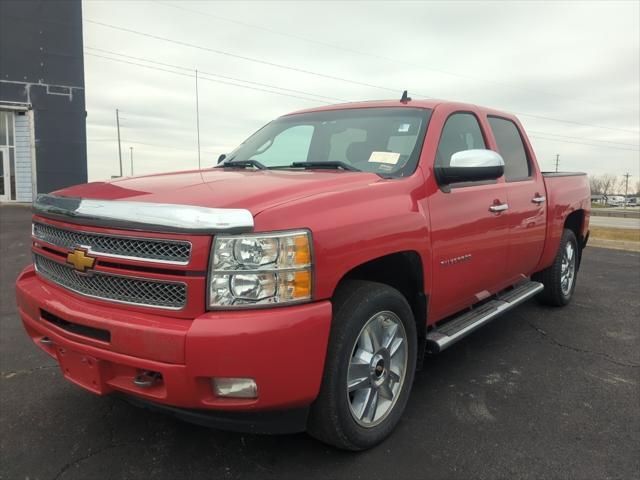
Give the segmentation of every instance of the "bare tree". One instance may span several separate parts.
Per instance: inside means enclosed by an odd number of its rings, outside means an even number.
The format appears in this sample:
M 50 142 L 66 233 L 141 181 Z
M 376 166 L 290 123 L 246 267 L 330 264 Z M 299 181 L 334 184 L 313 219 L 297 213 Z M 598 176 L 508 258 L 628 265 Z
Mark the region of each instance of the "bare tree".
M 602 189 L 602 181 L 601 176 L 597 175 L 590 175 L 589 177 L 589 181 L 591 193 L 593 195 L 601 195 L 603 194 Z
M 599 175 L 595 175 L 589 176 L 589 182 L 592 195 L 600 195 L 609 196 L 624 193 L 625 185 L 625 181 L 624 177 L 620 177 L 610 174 L 603 174 Z M 635 189 L 636 195 L 640 195 L 640 180 L 635 185 Z M 634 192 L 634 187 L 629 186 L 629 193 Z
M 618 187 L 619 179 L 614 175 L 608 174 L 604 174 L 600 176 L 601 186 L 601 194 L 607 196 L 611 195 L 616 193 Z

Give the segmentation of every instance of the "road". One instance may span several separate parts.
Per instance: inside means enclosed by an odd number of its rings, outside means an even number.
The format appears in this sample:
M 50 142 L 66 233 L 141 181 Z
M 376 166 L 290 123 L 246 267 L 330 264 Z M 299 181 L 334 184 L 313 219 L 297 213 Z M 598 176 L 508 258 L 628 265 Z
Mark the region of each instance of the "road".
M 23 331 L 14 307 L 13 284 L 20 269 L 29 263 L 29 211 L 22 207 L 0 207 L 1 308 L 0 363 L 0 479 L 130 479 L 237 478 L 320 479 L 335 478 L 368 479 L 463 479 L 522 478 L 631 479 L 640 477 L 640 330 L 639 326 L 640 254 L 594 248 L 587 248 L 573 303 L 562 309 L 545 308 L 532 301 L 495 321 L 438 356 L 427 358 L 424 369 L 417 374 L 410 401 L 400 426 L 390 439 L 372 450 L 356 454 L 338 451 L 303 434 L 275 437 L 229 433 L 186 424 L 163 415 L 140 410 L 113 398 L 94 396 L 63 380 L 55 363 L 34 346 Z
M 592 215 L 590 218 L 590 225 L 593 226 L 610 228 L 633 229 L 640 229 L 640 218 L 632 218 L 612 217 L 596 216 Z

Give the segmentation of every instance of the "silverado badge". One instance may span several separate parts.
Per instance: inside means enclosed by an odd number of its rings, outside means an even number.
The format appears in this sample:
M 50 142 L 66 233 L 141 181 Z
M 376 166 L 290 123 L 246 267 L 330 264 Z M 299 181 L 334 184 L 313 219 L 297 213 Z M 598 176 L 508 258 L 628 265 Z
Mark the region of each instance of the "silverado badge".
M 80 272 L 84 272 L 88 269 L 93 268 L 95 262 L 95 258 L 88 256 L 84 250 L 76 249 L 68 253 L 67 258 L 67 263 L 71 264 L 75 269 Z

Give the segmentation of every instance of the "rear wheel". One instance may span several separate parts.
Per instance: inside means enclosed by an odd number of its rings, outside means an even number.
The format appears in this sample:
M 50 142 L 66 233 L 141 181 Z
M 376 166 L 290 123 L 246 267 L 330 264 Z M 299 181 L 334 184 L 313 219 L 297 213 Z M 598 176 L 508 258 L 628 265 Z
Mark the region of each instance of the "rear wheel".
M 377 283 L 361 281 L 350 281 L 342 286 L 334 301 L 334 318 L 320 394 L 312 407 L 308 428 L 310 434 L 327 443 L 347 450 L 362 450 L 376 445 L 391 433 L 399 421 L 408 399 L 415 371 L 416 357 L 416 328 L 411 309 L 403 295 L 391 287 Z
M 573 231 L 565 228 L 562 236 L 559 249 L 552 265 L 546 269 L 534 275 L 534 279 L 544 284 L 544 290 L 538 297 L 539 301 L 544 304 L 554 306 L 563 306 L 569 303 L 575 289 L 578 266 L 578 247 L 577 240 Z

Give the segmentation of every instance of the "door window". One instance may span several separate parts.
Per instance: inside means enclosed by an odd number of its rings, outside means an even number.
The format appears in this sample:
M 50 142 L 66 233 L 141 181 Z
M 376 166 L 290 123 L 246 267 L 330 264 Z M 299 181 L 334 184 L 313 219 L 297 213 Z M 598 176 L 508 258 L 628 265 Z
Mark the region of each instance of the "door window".
M 15 157 L 14 134 L 14 113 L 9 111 L 0 111 L 0 151 L 2 156 L 0 159 L 0 201 L 16 200 Z
M 515 181 L 527 179 L 531 176 L 531 167 L 522 138 L 515 123 L 509 120 L 497 117 L 489 117 L 489 122 L 497 144 L 499 152 L 503 158 L 505 163 L 505 177 L 507 181 Z
M 10 187 L 9 186 L 9 173 L 8 150 L 5 148 L 0 148 L 0 201 L 8 200 L 9 196 Z
M 436 166 L 446 167 L 450 165 L 451 156 L 456 153 L 461 151 L 473 149 L 485 149 L 486 145 L 477 118 L 472 113 L 455 113 L 448 118 L 444 126 L 438 146 L 436 157 Z

